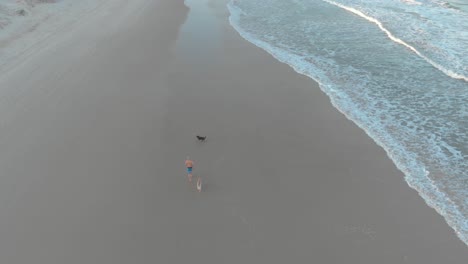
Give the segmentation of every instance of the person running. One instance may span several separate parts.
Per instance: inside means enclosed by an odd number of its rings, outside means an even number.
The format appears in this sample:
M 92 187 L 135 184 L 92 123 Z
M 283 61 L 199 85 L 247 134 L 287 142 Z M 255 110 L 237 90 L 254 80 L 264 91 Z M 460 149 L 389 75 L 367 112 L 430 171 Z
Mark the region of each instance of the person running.
M 194 162 L 191 160 L 190 159 L 188 155 L 185 162 L 186 169 L 187 167 L 188 179 L 190 183 L 192 180 L 192 173 Z

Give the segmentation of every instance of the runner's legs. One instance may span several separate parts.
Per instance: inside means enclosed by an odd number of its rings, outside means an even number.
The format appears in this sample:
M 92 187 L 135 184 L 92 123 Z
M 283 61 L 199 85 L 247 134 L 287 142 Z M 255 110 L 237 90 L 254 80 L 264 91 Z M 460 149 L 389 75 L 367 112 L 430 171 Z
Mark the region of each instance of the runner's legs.
M 193 181 L 192 180 L 192 167 L 187 167 L 187 170 L 189 182 Z

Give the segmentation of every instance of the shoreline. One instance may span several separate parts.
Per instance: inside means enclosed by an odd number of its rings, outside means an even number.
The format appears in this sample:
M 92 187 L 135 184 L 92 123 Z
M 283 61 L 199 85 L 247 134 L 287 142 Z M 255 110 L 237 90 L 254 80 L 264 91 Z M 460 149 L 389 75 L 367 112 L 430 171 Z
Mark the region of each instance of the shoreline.
M 427 263 L 465 264 L 468 257 L 466 247 L 433 209 L 428 207 L 415 191 L 407 186 L 402 174 L 387 156 L 364 132 L 334 108 L 315 82 L 274 59 L 268 53 L 243 39 L 228 23 L 225 2 L 207 1 L 140 0 L 131 10 L 117 5 L 109 12 L 75 28 L 51 49 L 45 49 L 0 77 L 0 84 L 4 89 L 0 103 L 0 166 L 4 175 L 0 180 L 0 230 L 2 234 L 0 252 L 3 261 L 10 264 L 98 263 L 102 264 L 133 263 L 300 263 L 307 262 L 363 264 Z M 202 176 L 204 191 L 199 193 L 187 182 L 183 159 L 188 155 L 195 161 L 194 176 Z M 208 137 L 203 144 L 196 141 L 195 134 Z
M 311 103 L 315 104 L 318 99 L 312 99 L 316 97 L 321 98 L 328 102 L 327 106 L 315 107 L 321 111 L 324 109 L 332 108 L 334 110 L 330 110 L 334 113 L 336 112 L 340 117 L 336 117 L 334 114 L 330 114 L 329 118 L 333 119 L 337 118 L 341 120 L 346 124 L 349 122 L 352 123 L 351 128 L 345 128 L 347 129 L 351 129 L 351 131 L 356 128 L 361 132 L 357 132 L 363 135 L 364 139 L 359 139 L 359 142 L 364 145 L 370 144 L 369 148 L 372 149 L 372 155 L 376 155 L 374 162 L 387 164 L 383 168 L 383 172 L 380 172 L 377 168 L 377 171 L 373 172 L 376 175 L 369 175 L 369 171 L 365 177 L 367 180 L 372 181 L 367 188 L 374 188 L 379 187 L 376 189 L 380 190 L 381 186 L 373 186 L 380 184 L 387 184 L 391 183 L 391 186 L 399 186 L 397 187 L 388 187 L 391 188 L 395 188 L 396 193 L 403 196 L 410 201 L 409 204 L 403 205 L 404 203 L 401 198 L 396 198 L 394 193 L 386 194 L 392 197 L 393 204 L 397 200 L 402 203 L 397 211 L 401 211 L 405 212 L 404 216 L 408 217 L 405 215 L 412 211 L 407 207 L 415 206 L 416 203 L 417 210 L 411 214 L 410 213 L 411 217 L 417 216 L 418 219 L 421 220 L 424 226 L 437 226 L 438 231 L 427 235 L 430 237 L 434 235 L 434 233 L 439 233 L 442 229 L 446 230 L 446 236 L 451 237 L 450 242 L 461 247 L 462 251 L 466 249 L 466 245 L 457 237 L 453 230 L 449 227 L 445 221 L 433 208 L 429 207 L 426 203 L 419 195 L 415 190 L 410 187 L 404 179 L 404 176 L 401 171 L 397 170 L 395 165 L 390 159 L 382 148 L 375 143 L 366 133 L 365 131 L 360 129 L 353 123 L 333 107 L 331 105 L 327 96 L 318 88 L 320 95 L 316 95 L 316 91 L 313 92 L 315 96 L 310 96 Z M 223 14 L 225 15 L 226 19 L 221 19 L 223 24 L 222 29 L 231 33 L 226 33 L 226 35 L 229 35 L 229 39 L 224 41 L 223 43 L 228 43 L 230 44 L 242 41 L 248 42 L 244 45 L 238 44 L 230 49 L 232 53 L 236 54 L 234 58 L 232 55 L 227 56 L 231 59 L 230 60 L 236 61 L 237 56 L 254 57 L 254 51 L 244 54 L 240 53 L 241 46 L 247 50 L 256 50 L 255 52 L 266 54 L 269 59 L 261 59 L 269 62 L 263 62 L 262 67 L 266 65 L 283 64 L 270 56 L 272 56 L 260 48 L 245 40 L 238 35 L 238 34 L 227 22 L 227 17 L 229 14 L 226 10 L 226 8 L 218 6 L 216 10 L 212 12 L 216 15 L 213 15 L 219 18 Z M 282 67 L 285 72 L 293 72 L 294 76 L 298 75 L 289 65 L 285 64 L 277 67 Z M 308 90 L 312 87 L 319 88 L 313 85 L 314 81 L 313 81 L 308 77 L 302 76 L 308 80 L 305 81 L 305 85 L 309 85 Z M 341 137 L 346 138 L 345 142 L 349 140 L 356 140 L 356 138 L 350 139 L 348 135 L 344 131 L 341 135 Z M 185 61 L 180 64 L 185 65 L 191 65 L 196 62 L 189 63 L 191 59 L 182 59 L 180 60 Z M 252 59 L 244 65 L 258 65 L 259 68 L 260 65 Z M 411 241 L 408 245 L 408 241 L 401 240 L 401 242 L 410 248 L 413 243 L 416 243 Z M 185 2 L 196 6 L 200 6 L 204 4 L 198 4 L 193 1 L 187 1 Z M 430 219 L 431 224 L 424 219 L 421 215 L 426 215 L 428 218 L 430 214 Z M 374 160 L 368 157 L 366 153 L 360 153 L 363 151 L 357 151 L 364 156 L 362 158 Z M 350 149 L 358 150 L 363 147 L 352 144 L 354 146 Z M 320 117 L 320 114 L 316 119 L 320 120 L 320 122 L 326 122 L 322 119 L 328 115 Z M 374 169 L 376 165 L 370 164 L 362 164 L 362 166 L 368 166 Z M 382 219 L 383 223 L 391 225 L 391 221 L 385 220 Z M 388 201 L 383 200 L 381 205 L 386 205 L 388 208 Z M 353 167 L 361 161 L 354 161 L 350 163 L 355 165 L 351 166 Z M 372 230 L 365 230 L 365 227 L 363 233 L 372 233 Z M 413 223 L 415 222 L 414 218 L 413 220 L 405 219 L 409 221 L 407 224 Z M 421 244 L 426 244 L 431 242 L 422 240 Z M 197 50 L 196 52 L 204 54 L 204 50 Z M 271 76 L 281 75 L 275 71 Z M 209 75 L 210 77 L 217 76 L 216 72 Z M 266 84 L 260 83 L 256 85 L 262 86 L 266 86 Z M 352 173 L 358 179 L 364 176 L 359 176 Z M 400 216 L 402 212 L 396 213 L 396 217 Z M 215 58 L 221 55 L 215 52 Z M 311 133 L 316 133 L 315 129 L 311 129 Z M 243 92 L 248 96 L 251 94 L 245 91 Z M 217 50 L 216 48 L 210 47 L 210 50 Z M 350 142 L 348 142 L 343 146 L 349 146 Z M 348 127 L 348 125 L 341 124 L 340 126 Z M 439 238 L 440 238 L 440 234 L 433 236 Z M 271 84 L 272 87 L 274 87 L 278 84 Z M 395 229 L 396 234 L 397 233 L 402 231 L 396 231 L 399 229 Z M 376 199 L 373 194 L 371 199 Z M 195 53 L 195 47 L 191 51 Z M 186 51 L 182 54 L 186 54 L 190 52 Z M 201 101 L 205 103 L 209 102 L 205 100 Z M 359 205 L 356 209 L 361 210 L 360 207 Z M 461 263 L 463 258 L 459 258 L 459 260 Z M 347 155 L 353 155 L 355 154 L 347 153 Z M 433 224 L 435 220 L 438 224 Z M 302 77 L 295 77 L 296 78 L 302 79 Z M 368 212 L 371 216 L 373 213 Z M 197 124 L 193 123 L 192 125 L 194 126 Z M 333 132 L 333 128 L 329 130 Z M 407 232 L 406 228 L 403 232 Z M 202 13 L 207 14 L 207 11 Z M 236 35 L 231 37 L 231 34 Z M 280 76 L 275 78 L 280 79 Z M 204 109 L 203 113 L 207 112 Z M 236 62 L 229 62 L 234 64 Z M 238 73 L 233 70 L 230 71 Z M 265 93 L 267 91 L 264 87 Z M 262 90 L 261 88 L 256 90 Z M 306 92 L 312 92 L 311 90 Z M 386 214 L 383 211 L 382 214 Z M 429 261 L 428 257 L 426 261 Z M 430 261 L 434 261 L 434 259 L 430 260 Z M 263 73 L 264 70 L 260 71 Z M 200 79 L 200 77 L 195 79 Z M 330 151 L 325 151 L 326 153 Z M 226 49 L 226 46 L 223 47 Z M 230 52 L 226 53 L 230 54 Z M 284 80 L 282 83 L 284 84 Z M 463 254 L 460 256 L 464 256 Z M 276 90 L 277 88 L 273 89 Z M 343 174 L 346 175 L 347 173 Z M 406 208 L 403 210 L 401 209 Z
M 404 179 L 408 186 L 418 192 L 419 196 L 424 199 L 427 205 L 443 217 L 448 225 L 452 228 L 461 241 L 463 241 L 468 247 L 467 226 L 466 219 L 463 214 L 459 209 L 461 205 L 454 202 L 452 197 L 448 198 L 447 193 L 441 191 L 437 185 L 431 183 L 434 180 L 429 177 L 430 172 L 425 169 L 423 164 L 419 164 L 419 168 L 411 168 L 411 164 L 420 163 L 416 160 L 412 160 L 410 153 L 408 154 L 402 154 L 397 145 L 390 143 L 392 141 L 391 136 L 380 133 L 371 127 L 367 127 L 365 122 L 360 119 L 359 114 L 355 114 L 347 112 L 332 95 L 333 93 L 318 84 L 321 90 L 329 99 L 334 108 L 361 129 L 380 147 L 385 150 L 387 156 L 405 176 Z M 246 41 L 265 51 L 276 60 L 289 66 L 296 72 L 309 78 L 315 82 L 321 83 L 305 70 L 295 65 L 285 57 L 281 55 L 284 51 L 254 37 L 239 26 L 236 21 L 240 18 L 236 17 L 240 11 L 228 3 L 229 17 L 229 23 L 242 38 Z M 290 54 L 288 55 L 296 58 L 291 61 L 301 60 L 300 56 L 294 57 L 296 55 Z

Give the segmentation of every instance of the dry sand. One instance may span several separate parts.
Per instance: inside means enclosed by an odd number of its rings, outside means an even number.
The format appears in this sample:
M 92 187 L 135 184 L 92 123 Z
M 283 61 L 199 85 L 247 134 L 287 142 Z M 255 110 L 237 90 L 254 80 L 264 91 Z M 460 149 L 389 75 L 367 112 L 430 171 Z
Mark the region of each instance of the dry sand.
M 17 64 L 14 69 L 1 75 L 0 122 L 0 263 L 25 264 L 230 263 L 307 263 L 388 264 L 405 263 L 428 264 L 468 264 L 468 250 L 439 215 L 432 209 L 406 184 L 402 175 L 379 147 L 362 131 L 331 106 L 329 100 L 312 80 L 300 75 L 243 39 L 228 25 L 225 1 L 205 0 L 189 0 L 191 11 L 179 0 L 139 0 L 132 7 L 116 6 L 107 14 L 93 18 L 55 39 L 54 45 Z M 187 181 L 183 164 L 187 154 L 195 161 L 194 174 L 204 178 L 205 190 L 199 194 Z M 195 134 L 207 135 L 207 143 L 196 142 Z

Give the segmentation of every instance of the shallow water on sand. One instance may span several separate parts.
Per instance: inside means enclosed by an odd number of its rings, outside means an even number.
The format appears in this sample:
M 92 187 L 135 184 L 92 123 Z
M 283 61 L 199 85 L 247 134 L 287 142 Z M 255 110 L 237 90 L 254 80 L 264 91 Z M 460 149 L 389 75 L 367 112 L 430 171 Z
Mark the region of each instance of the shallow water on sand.
M 277 59 L 288 64 L 296 70 L 318 81 L 335 106 L 364 130 L 380 145 L 384 148 L 395 163 L 406 175 L 406 180 L 411 187 L 417 190 L 427 203 L 441 214 L 464 242 L 468 243 L 468 36 L 468 13 L 464 11 L 464 1 L 445 2 L 432 0 L 404 1 L 311 0 L 264 0 L 260 1 L 232 0 L 229 5 L 231 25 L 246 39 L 269 52 Z

